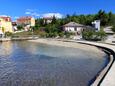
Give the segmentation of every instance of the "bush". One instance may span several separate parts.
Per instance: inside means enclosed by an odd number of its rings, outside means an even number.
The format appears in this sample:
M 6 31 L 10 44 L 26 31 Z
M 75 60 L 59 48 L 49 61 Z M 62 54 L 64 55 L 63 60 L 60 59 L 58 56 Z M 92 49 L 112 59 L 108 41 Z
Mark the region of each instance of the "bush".
M 64 32 L 60 32 L 59 35 L 60 37 L 64 37 Z
M 39 36 L 42 37 L 46 37 L 47 33 L 46 35 L 46 32 L 39 32 Z
M 24 29 L 22 25 L 18 25 L 17 28 L 19 30 L 23 30 Z
M 46 37 L 57 37 L 58 35 L 58 33 L 56 32 L 52 33 L 52 32 L 48 33 L 47 33 Z
M 97 32 L 90 30 L 86 31 L 83 31 L 82 35 L 85 40 L 95 41 L 99 41 L 105 39 L 106 35 L 106 33 L 102 30 L 101 30 Z
M 88 40 L 92 40 L 94 32 L 95 31 L 88 30 L 87 31 L 83 31 L 82 36 L 84 39 Z
M 97 32 L 98 39 L 102 40 L 105 39 L 106 35 L 106 34 L 103 30 L 99 30 L 101 31 Z
M 70 38 L 71 35 L 76 35 L 74 33 L 70 32 L 65 32 L 65 34 L 66 38 Z
M 115 32 L 115 24 L 112 28 L 112 31 Z
M 10 32 L 5 32 L 5 37 L 11 37 L 13 34 Z

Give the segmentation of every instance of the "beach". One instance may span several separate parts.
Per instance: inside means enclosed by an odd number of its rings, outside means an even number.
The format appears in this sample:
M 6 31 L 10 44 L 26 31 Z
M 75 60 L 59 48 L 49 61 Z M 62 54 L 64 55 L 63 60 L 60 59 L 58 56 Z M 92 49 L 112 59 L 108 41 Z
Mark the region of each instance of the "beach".
M 94 46 L 83 44 L 72 42 L 67 42 L 67 39 L 66 41 L 54 39 L 39 39 L 35 40 L 29 40 L 29 42 L 32 42 L 46 44 L 56 46 L 69 47 L 74 48 L 81 49 L 85 51 L 89 51 L 94 52 L 101 55 L 102 53 L 102 55 L 105 54 L 103 51 L 101 53 L 100 49 Z

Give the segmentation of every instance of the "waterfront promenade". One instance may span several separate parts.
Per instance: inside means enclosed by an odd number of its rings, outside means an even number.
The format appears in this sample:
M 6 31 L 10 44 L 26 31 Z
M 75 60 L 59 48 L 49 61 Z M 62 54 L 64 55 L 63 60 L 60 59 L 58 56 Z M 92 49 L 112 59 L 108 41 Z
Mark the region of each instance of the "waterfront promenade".
M 100 85 L 101 86 L 115 86 L 115 62 L 114 62 L 111 67 L 107 74 Z M 95 42 L 81 41 L 77 41 L 78 43 L 82 43 L 89 44 L 97 46 L 104 47 L 108 48 L 114 51 L 115 53 L 115 45 L 112 45 L 100 43 Z M 94 84 L 92 84 L 92 86 L 97 86 Z M 114 56 L 114 58 L 115 58 L 115 57 Z

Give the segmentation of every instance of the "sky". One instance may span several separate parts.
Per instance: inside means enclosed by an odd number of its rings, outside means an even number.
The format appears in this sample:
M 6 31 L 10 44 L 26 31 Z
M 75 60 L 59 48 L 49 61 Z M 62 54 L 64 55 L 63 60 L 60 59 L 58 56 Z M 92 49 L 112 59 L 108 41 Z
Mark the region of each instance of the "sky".
M 13 20 L 14 20 L 19 17 L 22 16 L 28 16 L 39 17 L 37 18 L 44 16 L 48 16 L 55 15 L 59 17 L 62 17 L 68 14 L 73 15 L 71 14 L 75 14 L 74 13 L 79 15 L 80 14 L 93 14 L 97 13 L 100 9 L 107 11 L 105 12 L 113 11 L 111 12 L 115 13 L 115 1 L 113 0 L 0 0 L 0 15 L 4 15 L 11 16 Z

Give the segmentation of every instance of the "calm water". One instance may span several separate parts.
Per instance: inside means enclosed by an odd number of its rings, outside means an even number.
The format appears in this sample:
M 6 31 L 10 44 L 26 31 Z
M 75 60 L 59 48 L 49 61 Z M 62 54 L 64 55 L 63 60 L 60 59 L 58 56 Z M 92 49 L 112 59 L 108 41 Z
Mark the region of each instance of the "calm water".
M 24 41 L 26 42 L 8 42 L 0 43 L 0 86 L 87 86 L 89 82 L 97 73 L 98 72 L 104 67 L 106 59 L 105 56 L 106 56 L 103 52 L 103 56 L 102 54 L 91 51 L 86 51 L 81 49 L 69 48 L 63 47 L 51 46 L 43 44 L 34 43 L 28 42 Z

